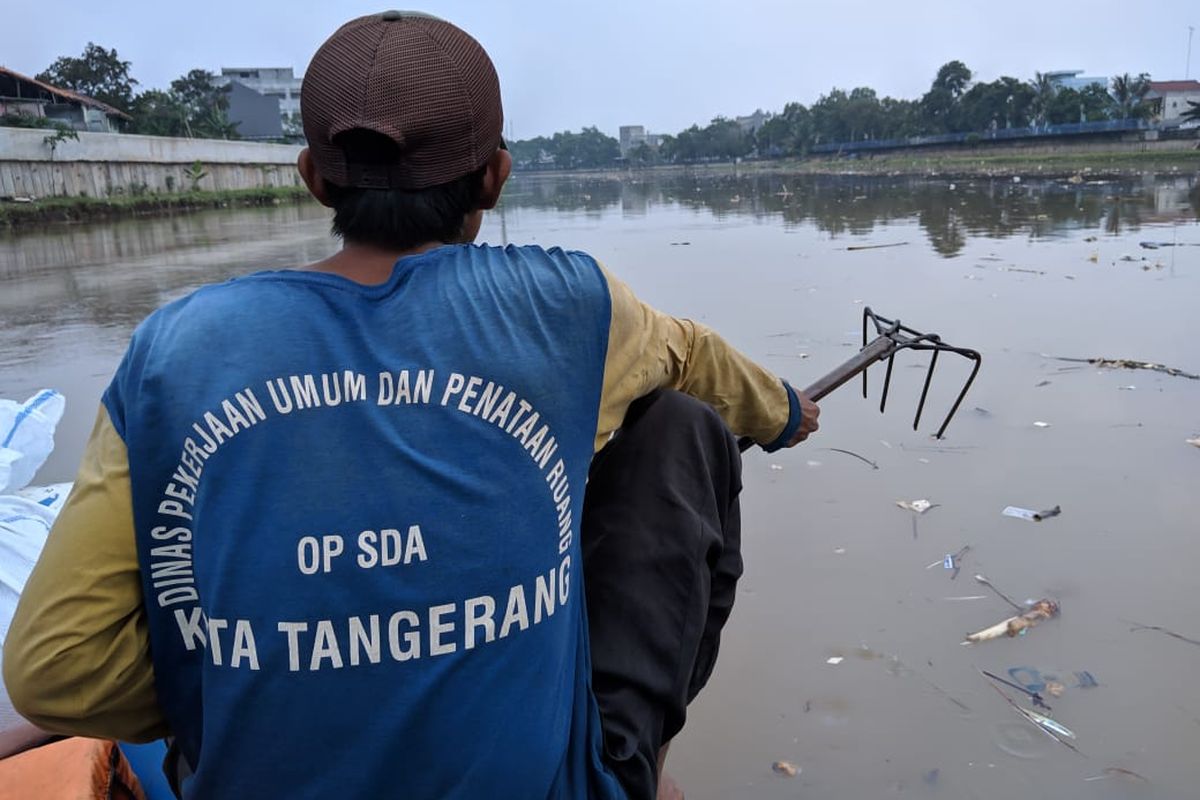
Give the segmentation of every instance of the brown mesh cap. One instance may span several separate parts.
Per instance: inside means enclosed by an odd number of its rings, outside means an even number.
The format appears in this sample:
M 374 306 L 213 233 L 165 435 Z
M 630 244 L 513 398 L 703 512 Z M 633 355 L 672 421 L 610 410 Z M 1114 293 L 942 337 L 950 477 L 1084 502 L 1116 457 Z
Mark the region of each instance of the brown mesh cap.
M 503 117 L 498 79 L 493 64 L 479 43 L 462 30 L 443 20 L 415 12 L 390 11 L 353 20 L 340 27 L 316 52 L 302 81 L 301 114 L 309 148 L 322 176 L 335 185 L 346 187 L 420 189 L 452 181 L 481 167 L 500 145 Z M 396 158 L 386 163 L 356 159 L 352 144 L 335 142 L 339 134 L 356 129 L 374 130 L 397 145 Z

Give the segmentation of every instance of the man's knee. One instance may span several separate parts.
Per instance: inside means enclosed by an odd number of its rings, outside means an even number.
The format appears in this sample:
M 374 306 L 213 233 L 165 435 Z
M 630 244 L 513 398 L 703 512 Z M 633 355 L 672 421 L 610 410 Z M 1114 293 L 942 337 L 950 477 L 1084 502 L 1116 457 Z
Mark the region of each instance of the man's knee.
M 656 438 L 670 436 L 689 436 L 705 441 L 732 446 L 736 453 L 736 439 L 715 410 L 707 404 L 679 391 L 659 389 L 631 403 L 625 419 L 624 430 L 636 428 L 647 431 Z

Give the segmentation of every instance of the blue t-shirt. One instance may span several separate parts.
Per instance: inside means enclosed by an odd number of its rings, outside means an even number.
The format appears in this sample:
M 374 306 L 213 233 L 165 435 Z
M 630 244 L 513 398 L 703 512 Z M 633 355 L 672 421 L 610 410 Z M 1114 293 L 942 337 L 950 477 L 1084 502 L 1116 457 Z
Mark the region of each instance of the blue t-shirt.
M 263 272 L 202 289 L 157 311 L 140 326 L 103 401 L 128 450 L 139 555 L 159 702 L 195 774 L 185 785 L 186 797 L 624 798 L 621 788 L 602 762 L 599 715 L 591 689 L 579 537 L 583 495 L 595 434 L 610 320 L 608 287 L 595 261 L 583 254 L 534 247 L 447 246 L 400 260 L 386 284 L 367 287 L 327 273 Z

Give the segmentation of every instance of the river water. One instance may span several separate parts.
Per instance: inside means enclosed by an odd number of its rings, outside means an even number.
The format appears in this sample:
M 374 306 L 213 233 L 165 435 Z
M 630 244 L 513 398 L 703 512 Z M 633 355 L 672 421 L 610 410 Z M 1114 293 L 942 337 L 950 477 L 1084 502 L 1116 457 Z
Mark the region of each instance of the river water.
M 1200 647 L 1142 623 L 1200 640 L 1196 568 L 1200 550 L 1200 450 L 1185 441 L 1200 435 L 1200 382 L 1148 370 L 1107 369 L 1055 358 L 1129 358 L 1200 372 L 1200 191 L 1194 179 L 1149 179 L 1131 182 L 817 178 L 730 175 L 700 179 L 679 175 L 617 180 L 525 178 L 510 182 L 500 211 L 489 215 L 480 239 L 590 250 L 653 305 L 715 327 L 739 348 L 802 387 L 855 352 L 864 306 L 984 354 L 980 375 L 943 441 L 930 438 L 968 372 L 964 361 L 941 358 L 919 432 L 911 428 L 926 361 L 917 353 L 898 356 L 886 413 L 877 410 L 883 367 L 873 369 L 870 401 L 851 384 L 824 400 L 821 433 L 794 450 L 746 456 L 743 507 L 746 572 L 713 681 L 697 702 L 667 764 L 692 799 L 817 797 L 1086 798 L 1196 797 L 1200 740 Z M 0 238 L 0 397 L 23 398 L 46 386 L 65 392 L 69 407 L 40 483 L 71 479 L 100 396 L 133 328 L 150 310 L 208 281 L 320 259 L 335 249 L 324 210 L 308 204 L 84 226 Z M 1043 691 L 1055 719 L 1076 733 L 1076 753 L 1039 731 L 990 688 L 980 669 L 1026 684 L 1062 684 L 1061 697 Z M 972 577 L 978 573 L 1016 600 L 1055 598 L 1063 613 L 1019 637 L 964 647 L 963 635 L 1009 617 L 1010 608 Z M 1001 515 L 1008 505 L 1039 510 L 1061 505 L 1062 515 L 1036 523 Z M 920 516 L 895 504 L 917 498 L 935 505 Z M 942 560 L 969 545 L 956 578 Z M 781 759 L 801 769 L 794 778 L 772 772 Z

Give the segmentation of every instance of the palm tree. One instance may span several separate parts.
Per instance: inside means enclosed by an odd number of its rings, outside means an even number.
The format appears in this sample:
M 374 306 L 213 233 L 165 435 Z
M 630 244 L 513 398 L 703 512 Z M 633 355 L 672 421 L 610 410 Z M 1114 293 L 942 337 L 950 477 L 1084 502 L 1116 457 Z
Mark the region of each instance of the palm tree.
M 1181 119 L 1185 121 L 1195 121 L 1200 122 L 1200 102 L 1188 100 L 1187 103 L 1191 107 L 1181 114 Z
M 1033 92 L 1031 108 L 1035 120 L 1040 123 L 1044 123 L 1051 104 L 1057 93 L 1057 88 L 1048 75 L 1040 72 L 1035 72 L 1035 78 L 1029 82 Z
M 1118 118 L 1125 119 L 1137 116 L 1143 113 L 1145 108 L 1144 103 L 1146 94 L 1150 91 L 1149 74 L 1141 73 L 1135 77 L 1131 77 L 1128 73 L 1112 77 L 1111 94 L 1116 105 Z

